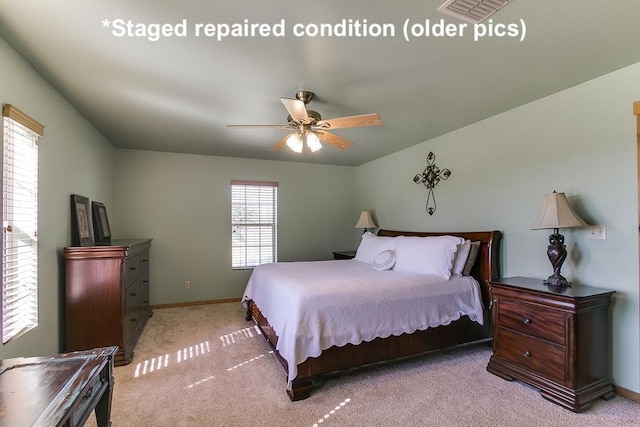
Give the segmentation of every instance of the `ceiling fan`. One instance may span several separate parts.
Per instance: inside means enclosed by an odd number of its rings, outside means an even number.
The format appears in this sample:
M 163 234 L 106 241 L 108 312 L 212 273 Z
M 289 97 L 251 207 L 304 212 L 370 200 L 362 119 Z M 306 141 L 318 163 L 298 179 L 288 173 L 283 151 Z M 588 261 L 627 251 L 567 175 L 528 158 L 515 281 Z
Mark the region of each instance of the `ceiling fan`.
M 382 125 L 381 117 L 376 113 L 342 117 L 323 120 L 318 112 L 306 109 L 306 105 L 315 97 L 313 92 L 301 90 L 295 94 L 296 99 L 286 98 L 280 98 L 288 112 L 287 124 L 277 125 L 226 125 L 230 128 L 272 128 L 291 131 L 270 148 L 277 151 L 287 145 L 293 152 L 302 153 L 305 144 L 312 153 L 322 148 L 321 141 L 343 150 L 353 145 L 354 143 L 329 131 L 335 129 Z

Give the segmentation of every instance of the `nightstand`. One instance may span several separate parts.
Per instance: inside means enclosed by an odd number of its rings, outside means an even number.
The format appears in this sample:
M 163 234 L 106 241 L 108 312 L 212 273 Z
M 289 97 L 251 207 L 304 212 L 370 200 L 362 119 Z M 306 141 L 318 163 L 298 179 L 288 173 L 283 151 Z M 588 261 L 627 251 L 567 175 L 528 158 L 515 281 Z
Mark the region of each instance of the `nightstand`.
M 600 398 L 609 399 L 615 395 L 610 379 L 609 366 L 610 338 L 610 325 L 609 308 L 614 291 L 578 285 L 556 290 L 543 284 L 543 280 L 520 277 L 511 277 L 489 281 L 491 294 L 493 329 L 493 354 L 487 367 L 488 371 L 507 380 L 519 380 L 537 388 L 543 397 L 575 412 L 582 412 L 589 408 L 592 402 Z
M 354 259 L 353 258 L 355 257 L 356 251 L 335 251 L 337 252 L 333 252 L 334 260 Z

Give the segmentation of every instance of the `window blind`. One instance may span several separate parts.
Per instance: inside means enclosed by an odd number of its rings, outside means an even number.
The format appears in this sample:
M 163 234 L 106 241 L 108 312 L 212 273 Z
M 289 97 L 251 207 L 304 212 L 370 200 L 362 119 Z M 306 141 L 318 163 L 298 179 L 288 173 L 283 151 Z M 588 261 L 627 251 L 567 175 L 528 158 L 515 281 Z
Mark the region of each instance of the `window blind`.
M 232 229 L 232 268 L 248 268 L 263 264 L 277 261 L 277 195 L 278 183 L 272 182 L 238 181 L 231 181 Z
M 38 320 L 38 259 L 37 255 L 38 195 L 38 136 L 42 136 L 44 127 L 13 106 L 5 104 L 2 111 L 3 121 L 3 202 L 2 206 L 3 224 L 2 255 L 2 340 L 3 344 L 37 326 Z

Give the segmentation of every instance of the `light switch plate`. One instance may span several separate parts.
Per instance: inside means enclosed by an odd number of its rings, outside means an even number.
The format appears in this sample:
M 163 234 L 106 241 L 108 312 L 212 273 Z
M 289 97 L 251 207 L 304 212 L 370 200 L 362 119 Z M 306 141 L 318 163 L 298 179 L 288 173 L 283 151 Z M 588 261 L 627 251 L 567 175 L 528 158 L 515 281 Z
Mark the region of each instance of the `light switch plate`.
M 589 239 L 604 240 L 606 239 L 606 231 L 605 226 L 599 225 L 589 226 Z

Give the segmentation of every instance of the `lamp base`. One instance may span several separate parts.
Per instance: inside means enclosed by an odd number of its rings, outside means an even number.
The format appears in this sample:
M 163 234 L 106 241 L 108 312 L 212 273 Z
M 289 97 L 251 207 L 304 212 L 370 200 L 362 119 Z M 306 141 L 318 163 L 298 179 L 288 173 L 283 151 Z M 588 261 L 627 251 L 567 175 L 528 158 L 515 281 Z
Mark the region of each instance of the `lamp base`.
M 543 282 L 546 285 L 557 288 L 565 288 L 571 286 L 571 284 L 566 278 L 559 274 L 555 274 L 550 276 L 549 277 L 549 278 Z
M 546 285 L 557 288 L 565 288 L 572 285 L 568 280 L 560 274 L 561 267 L 567 256 L 567 251 L 564 242 L 564 236 L 558 232 L 559 230 L 555 229 L 553 234 L 549 235 L 549 244 L 547 250 L 548 257 L 553 267 L 554 272 L 555 273 L 542 283 Z

